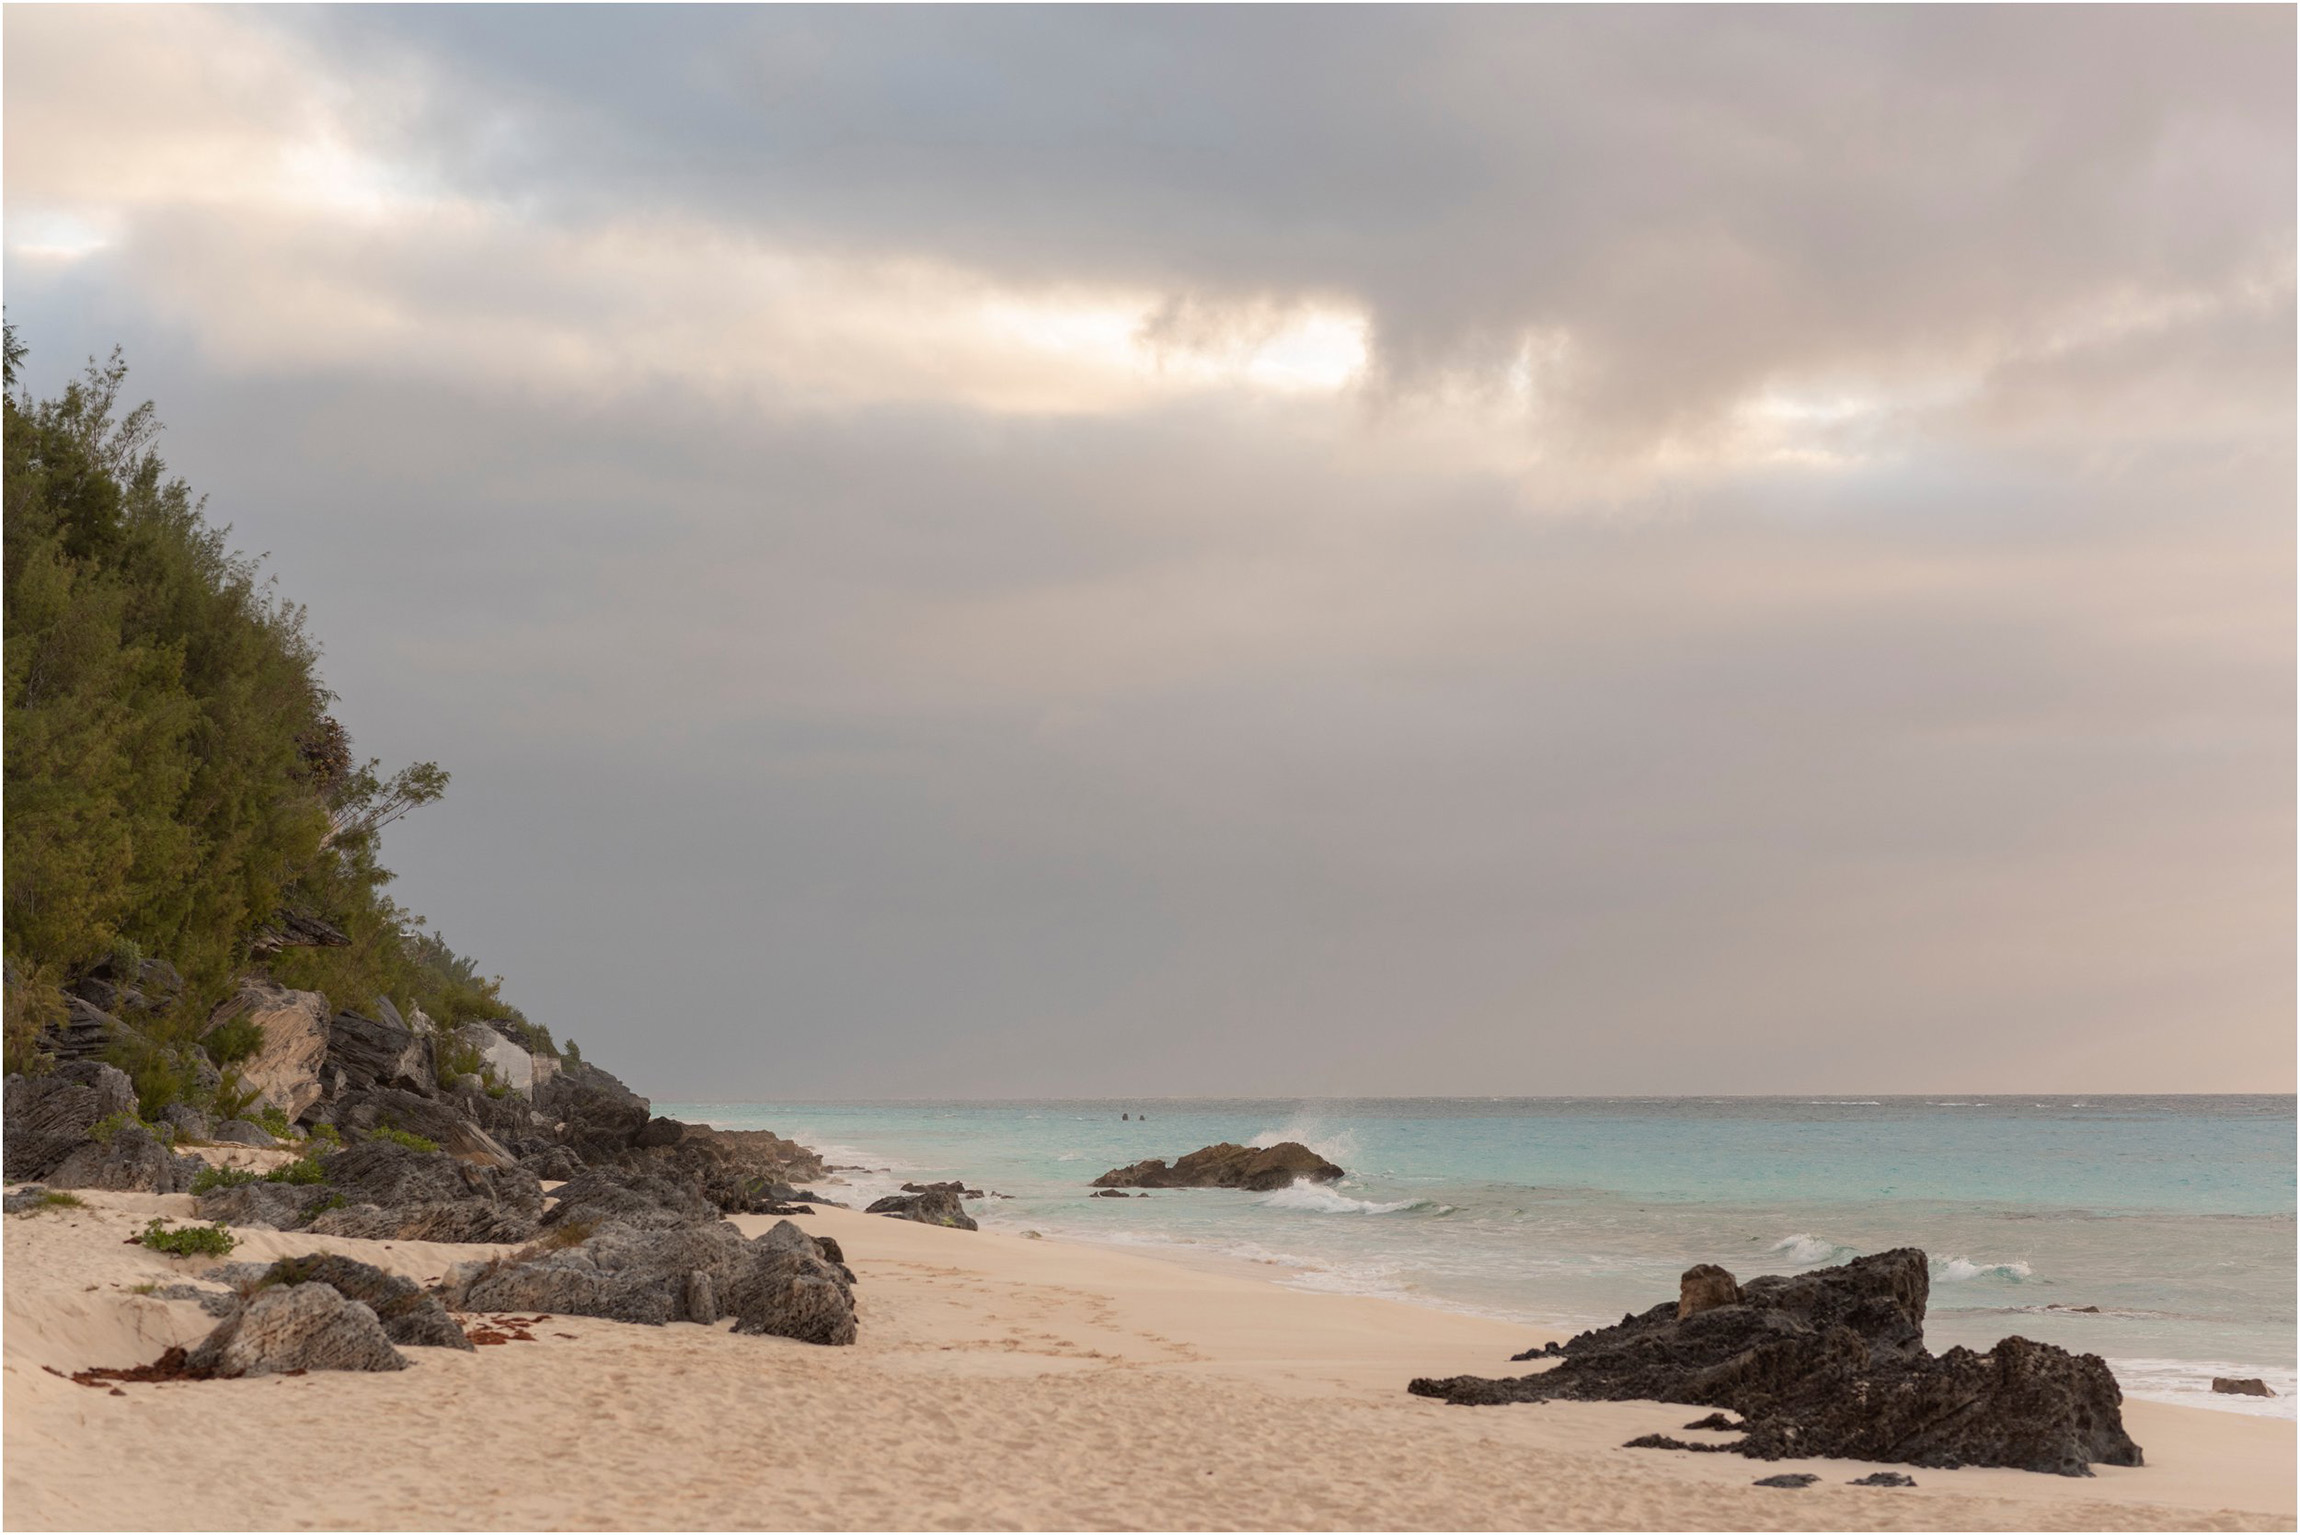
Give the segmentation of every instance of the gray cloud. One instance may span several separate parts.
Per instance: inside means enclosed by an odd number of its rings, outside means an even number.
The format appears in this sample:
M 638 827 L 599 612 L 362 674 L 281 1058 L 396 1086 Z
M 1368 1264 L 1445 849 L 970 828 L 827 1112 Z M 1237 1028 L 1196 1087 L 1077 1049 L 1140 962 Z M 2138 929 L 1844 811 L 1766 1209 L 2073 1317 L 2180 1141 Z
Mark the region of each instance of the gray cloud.
M 362 748 L 451 766 L 450 800 L 393 832 L 407 901 L 507 975 L 531 1011 L 660 1094 L 2288 1088 L 2293 1062 L 2292 17 L 2278 11 L 671 11 L 406 8 L 229 16 L 296 53 L 359 136 L 430 199 L 320 217 L 298 203 L 119 192 L 106 247 L 72 262 L 10 249 L 10 307 L 43 373 L 122 339 L 163 408 L 173 457 L 311 608 Z M 940 263 L 1011 292 L 1132 284 L 1180 354 L 1247 345 L 1305 304 L 1363 310 L 1379 377 L 1335 392 L 1163 387 L 1065 409 L 987 399 L 904 331 L 960 287 L 893 322 L 865 387 L 751 339 L 735 311 L 759 269 L 682 252 L 708 242 Z M 52 201 L 65 154 L 18 124 L 71 51 L 11 17 L 9 177 Z M 1552 348 L 1531 409 L 1494 405 L 1529 336 Z M 866 319 L 911 289 L 844 285 L 821 290 Z M 264 109 L 170 108 L 295 141 Z M 82 161 L 99 180 L 149 138 Z

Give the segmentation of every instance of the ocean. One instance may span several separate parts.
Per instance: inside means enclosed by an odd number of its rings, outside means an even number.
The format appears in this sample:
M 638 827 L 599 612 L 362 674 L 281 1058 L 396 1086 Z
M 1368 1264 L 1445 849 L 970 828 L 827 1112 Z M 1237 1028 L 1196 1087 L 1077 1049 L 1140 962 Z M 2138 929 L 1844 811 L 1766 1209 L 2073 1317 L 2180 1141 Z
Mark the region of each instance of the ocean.
M 730 1129 L 768 1128 L 813 1147 L 843 1169 L 821 1192 L 857 1207 L 905 1181 L 957 1178 L 1009 1197 L 969 1203 L 984 1228 L 1268 1262 L 1281 1283 L 1506 1317 L 1540 1329 L 1581 1330 L 1675 1296 L 1678 1273 L 1695 1262 L 1718 1262 L 1742 1278 L 1807 1269 L 1894 1246 L 1919 1245 L 1931 1258 L 1930 1347 L 1987 1347 L 2012 1332 L 2107 1358 L 2129 1397 L 2292 1418 L 2295 1392 L 2295 1100 L 2292 1096 L 1878 1097 L 1220 1100 L 659 1104 L 656 1112 Z M 1264 1193 L 1185 1189 L 1125 1200 L 1087 1198 L 1090 1179 L 1113 1167 L 1222 1142 L 1301 1141 L 1349 1170 L 1341 1183 Z M 2260 1376 L 2279 1394 L 2270 1400 L 2210 1394 L 2213 1375 Z

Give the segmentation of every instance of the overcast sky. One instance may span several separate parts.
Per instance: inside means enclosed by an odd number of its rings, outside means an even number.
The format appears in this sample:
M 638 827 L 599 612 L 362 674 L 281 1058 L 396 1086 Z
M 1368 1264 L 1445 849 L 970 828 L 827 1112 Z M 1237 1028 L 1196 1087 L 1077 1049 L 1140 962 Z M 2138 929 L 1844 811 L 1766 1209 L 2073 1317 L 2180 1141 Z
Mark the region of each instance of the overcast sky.
M 2293 1089 L 2294 1079 L 2294 12 L 2289 8 L 326 10 L 11 6 L 5 13 L 5 298 L 42 392 L 116 341 L 169 427 L 163 450 L 310 612 L 359 749 L 451 769 L 450 797 L 390 834 L 400 894 L 562 1036 L 657 1097 Z

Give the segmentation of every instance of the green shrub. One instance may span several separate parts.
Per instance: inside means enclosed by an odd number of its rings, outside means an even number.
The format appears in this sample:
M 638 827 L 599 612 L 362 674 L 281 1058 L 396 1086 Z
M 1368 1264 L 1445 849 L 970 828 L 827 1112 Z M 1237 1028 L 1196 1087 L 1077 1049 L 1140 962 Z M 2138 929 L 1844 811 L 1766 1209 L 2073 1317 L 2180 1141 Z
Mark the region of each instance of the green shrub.
M 166 1229 L 162 1217 L 153 1217 L 137 1240 L 148 1248 L 179 1257 L 202 1255 L 226 1256 L 236 1244 L 233 1236 L 223 1225 L 193 1226 L 172 1230 Z
M 202 1042 L 207 1054 L 219 1066 L 230 1066 L 253 1056 L 262 1048 L 264 1041 L 263 1030 L 249 1017 L 243 1016 L 234 1019 L 210 1032 Z
M 465 1077 L 481 1077 L 487 1068 L 487 1061 L 477 1046 L 464 1039 L 450 1035 L 442 1038 L 437 1055 L 439 1076 L 443 1084 Z
M 108 1146 L 120 1131 L 131 1126 L 137 1126 L 157 1135 L 155 1128 L 131 1113 L 123 1111 L 105 1117 L 90 1127 L 89 1136 L 100 1144 Z
M 208 1166 L 195 1176 L 190 1191 L 196 1195 L 219 1189 L 235 1187 L 262 1181 L 257 1174 L 249 1170 L 225 1166 Z
M 339 1149 L 344 1145 L 341 1135 L 331 1123 L 319 1122 L 310 1127 L 308 1137 L 311 1142 L 324 1148 Z
M 369 1132 L 367 1138 L 384 1140 L 420 1152 L 435 1152 L 440 1149 L 437 1143 L 419 1135 L 388 1126 L 381 1126 Z
M 316 1185 L 327 1181 L 326 1172 L 318 1161 L 305 1157 L 278 1167 L 263 1175 L 263 1181 L 277 1184 L 296 1185 Z
M 307 1219 L 314 1218 L 318 1215 L 332 1209 L 344 1208 L 349 1202 L 342 1192 L 333 1192 L 306 1208 L 305 1214 Z
M 276 1138 L 285 1139 L 292 1135 L 294 1128 L 283 1110 L 274 1105 L 265 1104 L 257 1113 L 255 1121 Z
M 37 1207 L 39 1210 L 58 1209 L 87 1209 L 86 1201 L 67 1191 L 44 1191 Z

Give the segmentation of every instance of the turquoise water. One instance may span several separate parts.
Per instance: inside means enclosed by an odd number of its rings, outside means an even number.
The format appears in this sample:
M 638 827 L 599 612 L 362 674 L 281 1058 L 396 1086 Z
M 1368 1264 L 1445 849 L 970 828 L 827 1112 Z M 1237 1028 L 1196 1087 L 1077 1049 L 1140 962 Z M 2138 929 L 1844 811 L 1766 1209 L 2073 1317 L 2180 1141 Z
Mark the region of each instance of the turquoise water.
M 2291 1417 L 2295 1382 L 2295 1098 L 2277 1097 L 1879 1098 L 1298 1100 L 661 1104 L 657 1112 L 732 1128 L 774 1128 L 847 1168 L 824 1194 L 858 1204 L 909 1179 L 957 1178 L 1011 1196 L 971 1206 L 984 1225 L 1104 1242 L 1189 1248 L 1281 1263 L 1298 1287 L 1383 1295 L 1569 1330 L 1613 1320 L 1674 1294 L 1677 1274 L 1693 1262 L 1719 1262 L 1742 1276 L 1807 1268 L 1895 1245 L 1921 1245 L 1934 1260 L 1930 1344 L 1986 1347 L 2011 1332 L 2107 1357 L 2130 1395 Z M 1262 1144 L 1301 1140 L 1350 1170 L 1342 1184 L 1261 1194 L 1189 1189 L 1122 1201 L 1086 1198 L 1089 1180 L 1111 1167 L 1225 1140 Z M 2209 1395 L 2212 1374 L 2261 1375 L 2281 1394 L 2270 1401 Z

